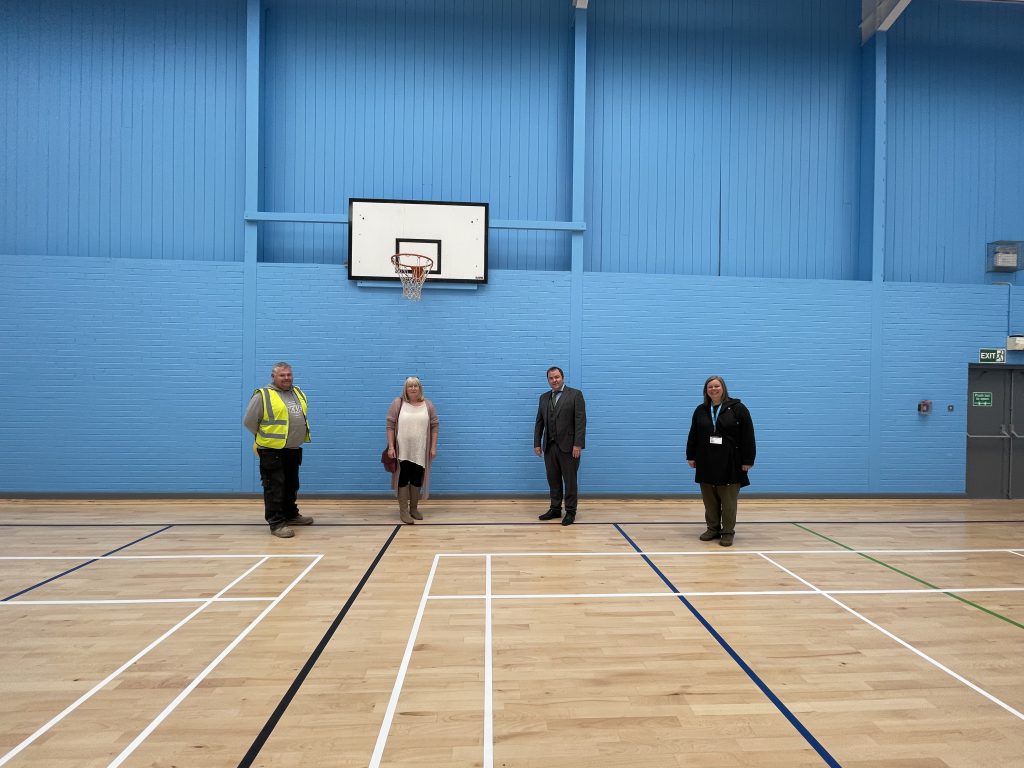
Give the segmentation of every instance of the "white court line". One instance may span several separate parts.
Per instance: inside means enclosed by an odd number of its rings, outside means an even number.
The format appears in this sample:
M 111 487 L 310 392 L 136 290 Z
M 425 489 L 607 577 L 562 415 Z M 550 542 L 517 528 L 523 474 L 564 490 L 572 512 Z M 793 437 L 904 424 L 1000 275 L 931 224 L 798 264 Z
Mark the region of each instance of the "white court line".
M 491 557 L 487 556 L 485 566 L 485 619 L 484 658 L 485 662 L 484 675 L 484 725 L 483 744 L 484 748 L 483 763 L 483 768 L 493 768 L 493 673 L 492 650 L 492 600 Z
M 762 555 L 769 562 L 807 586 L 818 591 L 821 595 L 912 652 L 921 658 L 994 703 L 1019 719 L 1024 720 L 1024 714 L 978 686 L 897 636 L 845 604 L 831 595 L 816 588 L 813 584 L 770 558 Z
M 5 765 L 27 747 L 102 689 L 109 683 L 205 609 L 220 597 L 266 561 L 265 557 L 252 566 L 220 591 L 211 599 L 206 601 L 134 656 L 38 729 L 32 734 L 0 758 L 0 766 Z
M 368 768 L 379 768 L 394 717 L 400 693 L 402 688 L 426 605 L 430 590 L 439 562 L 439 556 L 435 555 L 432 564 L 424 589 L 391 695 Z
M 669 551 L 637 552 L 507 552 L 479 553 L 439 553 L 439 557 L 484 557 L 491 556 L 495 558 L 548 557 L 622 557 L 667 556 L 713 557 L 747 555 L 845 555 L 868 554 L 926 554 L 983 553 L 1007 553 L 1018 554 L 1014 550 L 1003 548 L 981 549 L 929 549 L 925 550 L 905 549 L 873 549 L 853 550 L 837 549 L 803 550 L 756 550 L 734 549 L 719 551 Z
M 1013 550 L 1009 550 L 1011 554 L 1022 557 L 1024 557 L 1024 553 Z
M 802 596 L 821 594 L 851 595 L 942 594 L 949 592 L 961 593 L 978 592 L 1024 592 L 1024 587 L 932 588 L 921 587 L 901 589 L 845 589 L 833 590 L 807 589 L 740 591 L 631 592 L 613 593 L 539 593 L 501 594 L 431 595 L 428 600 L 523 600 L 609 598 L 685 597 L 775 596 L 793 595 Z
M 319 557 L 323 555 L 302 553 L 288 554 L 202 554 L 174 555 L 169 554 L 157 555 L 54 555 L 22 556 L 0 556 L 0 561 L 9 560 L 121 560 L 146 560 L 237 559 L 250 559 L 261 558 L 265 559 L 286 558 L 314 558 Z
M 62 605 L 66 606 L 83 605 L 155 604 L 170 603 L 202 603 L 211 602 L 216 603 L 267 602 L 272 601 L 274 597 L 227 597 L 215 598 L 166 598 L 144 599 L 93 599 L 71 600 L 20 600 L 0 601 L 0 608 L 8 606 L 47 606 Z
M 179 693 L 149 725 L 145 727 L 126 748 L 109 764 L 108 768 L 115 768 L 123 763 L 163 721 L 219 664 L 281 601 L 305 576 L 319 561 L 324 555 L 320 555 L 313 562 L 309 563 L 303 571 L 226 647 L 218 655 L 188 686 Z

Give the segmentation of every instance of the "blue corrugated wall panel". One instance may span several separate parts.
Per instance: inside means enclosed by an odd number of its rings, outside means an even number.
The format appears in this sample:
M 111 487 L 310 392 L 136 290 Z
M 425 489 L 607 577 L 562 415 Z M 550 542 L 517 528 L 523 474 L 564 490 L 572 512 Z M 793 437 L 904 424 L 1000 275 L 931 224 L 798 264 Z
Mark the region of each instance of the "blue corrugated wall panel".
M 1024 240 L 1024 142 L 1021 127 L 1024 123 L 1024 8 L 991 4 L 915 0 L 889 35 L 890 82 L 889 171 L 886 279 L 897 281 L 952 283 L 981 283 L 985 279 L 985 243 L 1001 239 Z
M 34 256 L 0 256 L 0 324 L 3 328 L 3 357 L 17 374 L 18 404 L 9 402 L 0 490 L 35 492 L 227 492 L 239 490 L 240 365 L 242 265 L 215 262 L 53 257 L 42 263 Z
M 569 149 L 571 62 L 570 5 L 546 0 L 450 0 L 434 3 L 406 0 L 339 2 L 332 0 L 268 0 L 265 20 L 264 206 L 265 210 L 346 213 L 349 197 L 489 202 L 491 219 L 562 220 L 569 219 Z M 341 263 L 347 256 L 346 228 L 283 224 L 264 227 L 263 261 Z M 491 235 L 490 266 L 497 268 L 568 269 L 569 256 L 565 233 L 503 232 Z
M 0 253 L 63 256 L 241 260 L 243 86 L 244 66 L 244 3 L 240 0 L 184 0 L 172 3 L 149 0 L 104 0 L 82 3 L 71 0 L 0 1 L 0 201 Z
M 591 89 L 586 268 L 593 271 L 843 279 L 859 278 L 857 244 L 860 77 L 859 1 L 721 0 L 604 0 L 593 4 L 589 57 Z

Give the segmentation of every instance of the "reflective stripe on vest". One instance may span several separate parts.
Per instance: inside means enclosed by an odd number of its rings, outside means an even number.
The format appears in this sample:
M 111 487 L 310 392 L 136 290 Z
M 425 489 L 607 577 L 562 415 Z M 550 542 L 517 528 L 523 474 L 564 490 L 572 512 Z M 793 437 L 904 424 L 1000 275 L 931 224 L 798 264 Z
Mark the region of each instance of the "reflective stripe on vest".
M 254 391 L 254 395 L 260 394 L 263 401 L 263 414 L 256 433 L 255 440 L 256 446 L 275 449 L 282 449 L 286 446 L 289 427 L 289 416 L 286 404 L 278 391 L 268 386 Z M 308 409 L 306 395 L 297 387 L 293 387 L 306 421 L 306 434 L 303 442 L 310 442 L 310 433 L 308 419 Z

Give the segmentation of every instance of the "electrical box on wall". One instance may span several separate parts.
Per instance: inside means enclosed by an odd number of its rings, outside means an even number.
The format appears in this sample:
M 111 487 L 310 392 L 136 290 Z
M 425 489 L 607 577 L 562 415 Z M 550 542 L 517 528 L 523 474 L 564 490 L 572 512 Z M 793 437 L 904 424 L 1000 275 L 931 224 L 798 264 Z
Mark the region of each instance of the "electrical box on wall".
M 1002 240 L 987 243 L 987 254 L 986 271 L 991 272 L 1014 272 L 1021 269 L 1021 256 L 1023 241 Z
M 1012 335 L 1007 337 L 1006 346 L 1006 350 L 1017 351 L 1024 350 L 1024 335 Z

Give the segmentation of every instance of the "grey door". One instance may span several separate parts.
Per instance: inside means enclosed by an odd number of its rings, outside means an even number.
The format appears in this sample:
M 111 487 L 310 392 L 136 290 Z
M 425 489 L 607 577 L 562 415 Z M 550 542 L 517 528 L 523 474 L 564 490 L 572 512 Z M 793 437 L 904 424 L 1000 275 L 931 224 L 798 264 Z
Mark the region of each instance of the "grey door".
M 1011 498 L 1011 461 L 1012 443 L 1017 442 L 1011 435 L 1012 414 L 1011 377 L 1016 372 L 1002 367 L 972 367 L 969 371 L 969 387 L 967 406 L 967 453 L 966 494 L 973 498 Z M 1020 406 L 1021 426 L 1024 429 L 1024 396 Z M 1018 489 L 1024 491 L 1024 485 L 1018 484 Z M 1024 442 L 1021 447 L 1024 454 Z
M 968 496 L 975 498 L 1024 498 L 1024 367 L 991 367 L 971 367 L 969 372 L 967 462 L 966 488 Z
M 1010 446 L 1009 485 L 1006 498 L 1024 498 L 1024 369 L 1014 369 L 1009 371 L 1010 375 L 1010 413 L 1008 431 L 1011 435 Z

